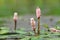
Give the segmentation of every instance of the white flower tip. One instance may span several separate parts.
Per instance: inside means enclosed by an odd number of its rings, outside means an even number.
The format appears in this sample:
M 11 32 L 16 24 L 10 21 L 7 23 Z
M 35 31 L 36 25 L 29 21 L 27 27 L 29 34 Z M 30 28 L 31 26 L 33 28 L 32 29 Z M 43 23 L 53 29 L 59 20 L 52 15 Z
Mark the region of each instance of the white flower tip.
M 35 30 L 35 22 L 34 18 L 30 18 L 30 22 L 33 30 L 34 28 Z
M 29 19 L 32 21 L 35 19 L 33 18 Z
M 17 11 L 16 13 L 15 11 L 14 16 L 18 15 Z
M 35 22 L 34 18 L 31 18 L 30 21 L 31 25 L 34 26 L 35 26 Z
M 13 19 L 16 20 L 18 19 L 18 13 L 16 12 L 15 11 Z

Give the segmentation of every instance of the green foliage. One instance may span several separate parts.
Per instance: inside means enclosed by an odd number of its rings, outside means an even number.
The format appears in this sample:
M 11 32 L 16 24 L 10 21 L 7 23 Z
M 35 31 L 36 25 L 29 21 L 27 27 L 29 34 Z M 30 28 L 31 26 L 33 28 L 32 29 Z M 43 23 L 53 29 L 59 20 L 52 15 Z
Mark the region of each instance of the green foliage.
M 56 26 L 58 24 L 60 24 L 60 20 L 56 22 Z
M 60 40 L 60 38 L 49 38 L 46 40 Z
M 2 16 L 6 17 L 11 16 L 15 11 L 19 13 L 20 15 L 24 15 L 29 13 L 30 14 L 36 13 L 35 12 L 35 10 L 38 5 L 41 9 L 42 11 L 42 13 L 46 14 L 44 13 L 49 13 L 45 15 L 60 15 L 60 1 L 58 0 L 28 0 L 30 1 L 26 0 L 0 0 L 0 17 L 4 17 Z
M 0 35 L 0 39 L 4 39 L 8 37 L 7 35 Z
M 44 40 L 39 36 L 35 36 L 37 37 L 31 37 L 31 40 Z
M 0 19 L 0 26 L 4 24 L 5 23 L 7 22 L 5 21 Z
M 9 32 L 8 28 L 4 27 L 1 27 L 0 30 L 1 28 L 0 33 L 1 31 L 0 35 L 0 39 L 2 39 L 14 37 L 20 38 L 20 40 L 49 40 L 47 39 L 51 40 L 55 40 L 55 37 L 57 37 L 57 39 L 56 40 L 58 39 L 59 40 L 60 39 L 59 36 L 60 38 L 60 33 L 56 32 L 52 33 L 48 31 L 44 30 L 42 30 L 40 35 L 38 36 L 34 36 L 34 33 L 32 32 L 25 32 L 25 29 L 22 28 L 14 31 L 13 33 L 9 33 Z M 3 32 L 4 32 L 4 33 L 3 34 Z
M 49 28 L 49 26 L 47 24 L 43 24 L 43 27 L 47 28 L 48 30 Z
M 0 34 L 3 34 L 9 32 L 9 29 L 6 27 L 0 27 Z
M 27 36 L 24 38 L 20 40 L 29 40 L 30 38 L 31 37 Z
M 57 26 L 54 27 L 58 30 L 60 30 L 60 26 L 55 25 Z
M 21 28 L 21 29 L 16 30 L 16 32 L 22 34 L 26 34 L 28 32 L 23 31 L 25 30 Z

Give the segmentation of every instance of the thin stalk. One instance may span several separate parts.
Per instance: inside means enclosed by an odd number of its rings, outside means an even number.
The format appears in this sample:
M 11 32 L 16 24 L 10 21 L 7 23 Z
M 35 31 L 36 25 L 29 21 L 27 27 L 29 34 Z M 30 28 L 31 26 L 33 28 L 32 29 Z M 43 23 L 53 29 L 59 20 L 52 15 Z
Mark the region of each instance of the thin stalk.
M 15 28 L 14 26 L 14 30 L 16 30 L 17 23 L 16 19 L 14 22 Z
M 37 35 L 36 30 L 36 28 L 33 29 L 33 30 L 35 34 L 35 37 Z
M 47 31 L 50 32 L 50 30 L 48 26 L 47 27 Z
M 38 29 L 37 32 L 38 30 L 38 35 L 40 35 L 40 18 L 38 18 Z

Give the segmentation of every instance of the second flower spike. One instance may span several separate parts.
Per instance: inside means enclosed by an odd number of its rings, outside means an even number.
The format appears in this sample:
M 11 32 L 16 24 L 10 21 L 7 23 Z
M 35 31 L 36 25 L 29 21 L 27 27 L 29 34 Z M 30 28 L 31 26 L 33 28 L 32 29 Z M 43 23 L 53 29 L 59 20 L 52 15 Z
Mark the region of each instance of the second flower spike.
M 30 21 L 32 28 L 36 36 L 37 33 L 36 32 L 35 22 L 34 18 L 31 18 Z

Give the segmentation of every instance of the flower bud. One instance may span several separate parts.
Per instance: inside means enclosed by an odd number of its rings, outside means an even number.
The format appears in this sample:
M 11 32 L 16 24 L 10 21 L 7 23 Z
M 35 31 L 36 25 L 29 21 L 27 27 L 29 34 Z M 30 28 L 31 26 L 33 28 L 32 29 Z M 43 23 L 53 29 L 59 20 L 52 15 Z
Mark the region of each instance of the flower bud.
M 30 21 L 32 28 L 35 29 L 35 22 L 34 18 L 31 18 Z
M 60 30 L 56 30 L 56 32 L 60 32 Z
M 16 20 L 18 19 L 18 13 L 16 12 L 15 11 L 13 19 Z
M 54 28 L 50 28 L 51 33 L 52 32 L 56 32 L 56 29 Z
M 40 8 L 38 6 L 36 9 L 36 14 L 37 18 L 40 18 L 41 12 Z

